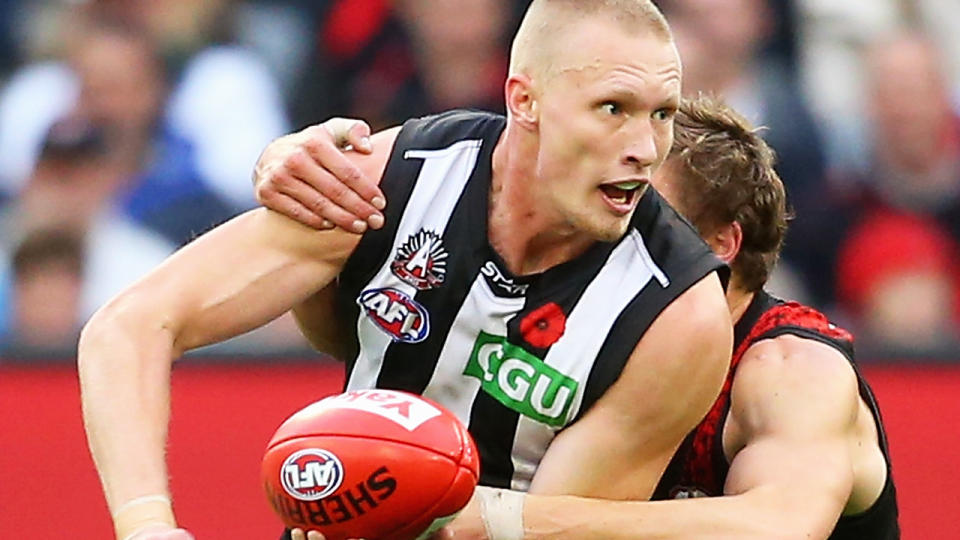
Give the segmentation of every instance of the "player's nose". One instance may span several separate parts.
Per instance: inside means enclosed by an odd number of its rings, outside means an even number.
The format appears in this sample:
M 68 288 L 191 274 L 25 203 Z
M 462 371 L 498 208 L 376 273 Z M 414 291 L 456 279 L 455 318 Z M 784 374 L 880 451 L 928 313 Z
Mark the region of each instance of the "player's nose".
M 637 122 L 635 126 L 628 135 L 624 148 L 623 159 L 624 164 L 632 167 L 639 171 L 641 171 L 655 164 L 658 159 L 658 149 L 655 131 L 649 122 Z

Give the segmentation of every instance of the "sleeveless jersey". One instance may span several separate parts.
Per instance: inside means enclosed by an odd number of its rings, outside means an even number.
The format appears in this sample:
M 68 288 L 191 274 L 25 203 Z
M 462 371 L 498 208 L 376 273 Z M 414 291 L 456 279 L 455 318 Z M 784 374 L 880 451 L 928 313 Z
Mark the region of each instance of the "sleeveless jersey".
M 506 124 L 503 116 L 471 111 L 455 111 L 406 122 L 398 135 L 380 185 L 388 201 L 383 229 L 366 233 L 339 276 L 338 313 L 348 315 L 358 355 L 348 360 L 346 389 L 387 388 L 419 393 L 447 407 L 466 423 L 479 447 L 483 485 L 525 490 L 552 438 L 586 411 L 618 377 L 631 352 L 657 315 L 685 290 L 711 272 L 718 270 L 725 281 L 727 270 L 683 219 L 650 188 L 641 198 L 627 233 L 618 242 L 597 243 L 581 256 L 535 275 L 513 276 L 488 242 L 487 229 L 492 152 Z
M 759 341 L 787 334 L 818 341 L 839 350 L 853 367 L 857 375 L 860 395 L 871 411 L 877 430 L 880 447 L 887 464 L 887 478 L 880 496 L 868 510 L 858 515 L 842 516 L 828 540 L 899 540 L 898 511 L 886 436 L 877 403 L 871 389 L 859 372 L 853 358 L 853 338 L 847 331 L 830 323 L 825 315 L 809 307 L 793 302 L 785 302 L 760 291 L 735 326 L 734 354 L 726 381 L 717 400 L 702 422 L 690 433 L 678 449 L 663 475 L 652 499 L 659 500 L 722 495 L 729 467 L 723 448 L 723 429 L 730 407 L 730 392 L 739 361 L 750 346 Z

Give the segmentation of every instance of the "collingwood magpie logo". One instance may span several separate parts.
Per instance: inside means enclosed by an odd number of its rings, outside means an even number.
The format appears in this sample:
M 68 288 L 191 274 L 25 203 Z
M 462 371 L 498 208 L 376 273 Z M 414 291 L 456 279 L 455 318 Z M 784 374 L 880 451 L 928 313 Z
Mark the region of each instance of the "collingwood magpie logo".
M 405 282 L 420 290 L 432 289 L 440 286 L 444 281 L 446 269 L 446 259 L 450 256 L 443 246 L 441 238 L 434 232 L 421 229 L 418 233 L 409 236 L 406 242 L 397 249 L 396 257 L 391 265 L 392 273 Z

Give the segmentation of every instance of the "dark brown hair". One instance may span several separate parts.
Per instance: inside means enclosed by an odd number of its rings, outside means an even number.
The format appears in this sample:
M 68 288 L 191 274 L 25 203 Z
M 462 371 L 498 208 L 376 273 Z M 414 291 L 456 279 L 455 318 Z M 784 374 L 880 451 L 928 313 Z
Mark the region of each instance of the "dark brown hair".
M 669 160 L 683 178 L 678 182 L 679 210 L 704 235 L 723 225 L 737 221 L 742 230 L 742 245 L 731 266 L 740 285 L 751 292 L 761 289 L 777 261 L 787 228 L 788 215 L 784 185 L 774 169 L 775 154 L 750 123 L 742 116 L 718 100 L 703 96 L 683 102 L 676 118 L 674 143 Z

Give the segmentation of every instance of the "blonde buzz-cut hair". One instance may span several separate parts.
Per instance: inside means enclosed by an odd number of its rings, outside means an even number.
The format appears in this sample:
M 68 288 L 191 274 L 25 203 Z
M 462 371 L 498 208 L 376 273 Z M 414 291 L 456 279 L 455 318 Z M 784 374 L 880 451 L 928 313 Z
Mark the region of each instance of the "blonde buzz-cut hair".
M 525 74 L 536 79 L 547 79 L 563 67 L 556 65 L 556 49 L 567 45 L 563 38 L 567 27 L 589 17 L 603 16 L 607 20 L 617 22 L 622 29 L 631 34 L 650 31 L 657 37 L 668 41 L 672 41 L 672 33 L 664 16 L 651 0 L 533 0 L 523 19 L 512 43 L 509 69 L 511 74 Z

